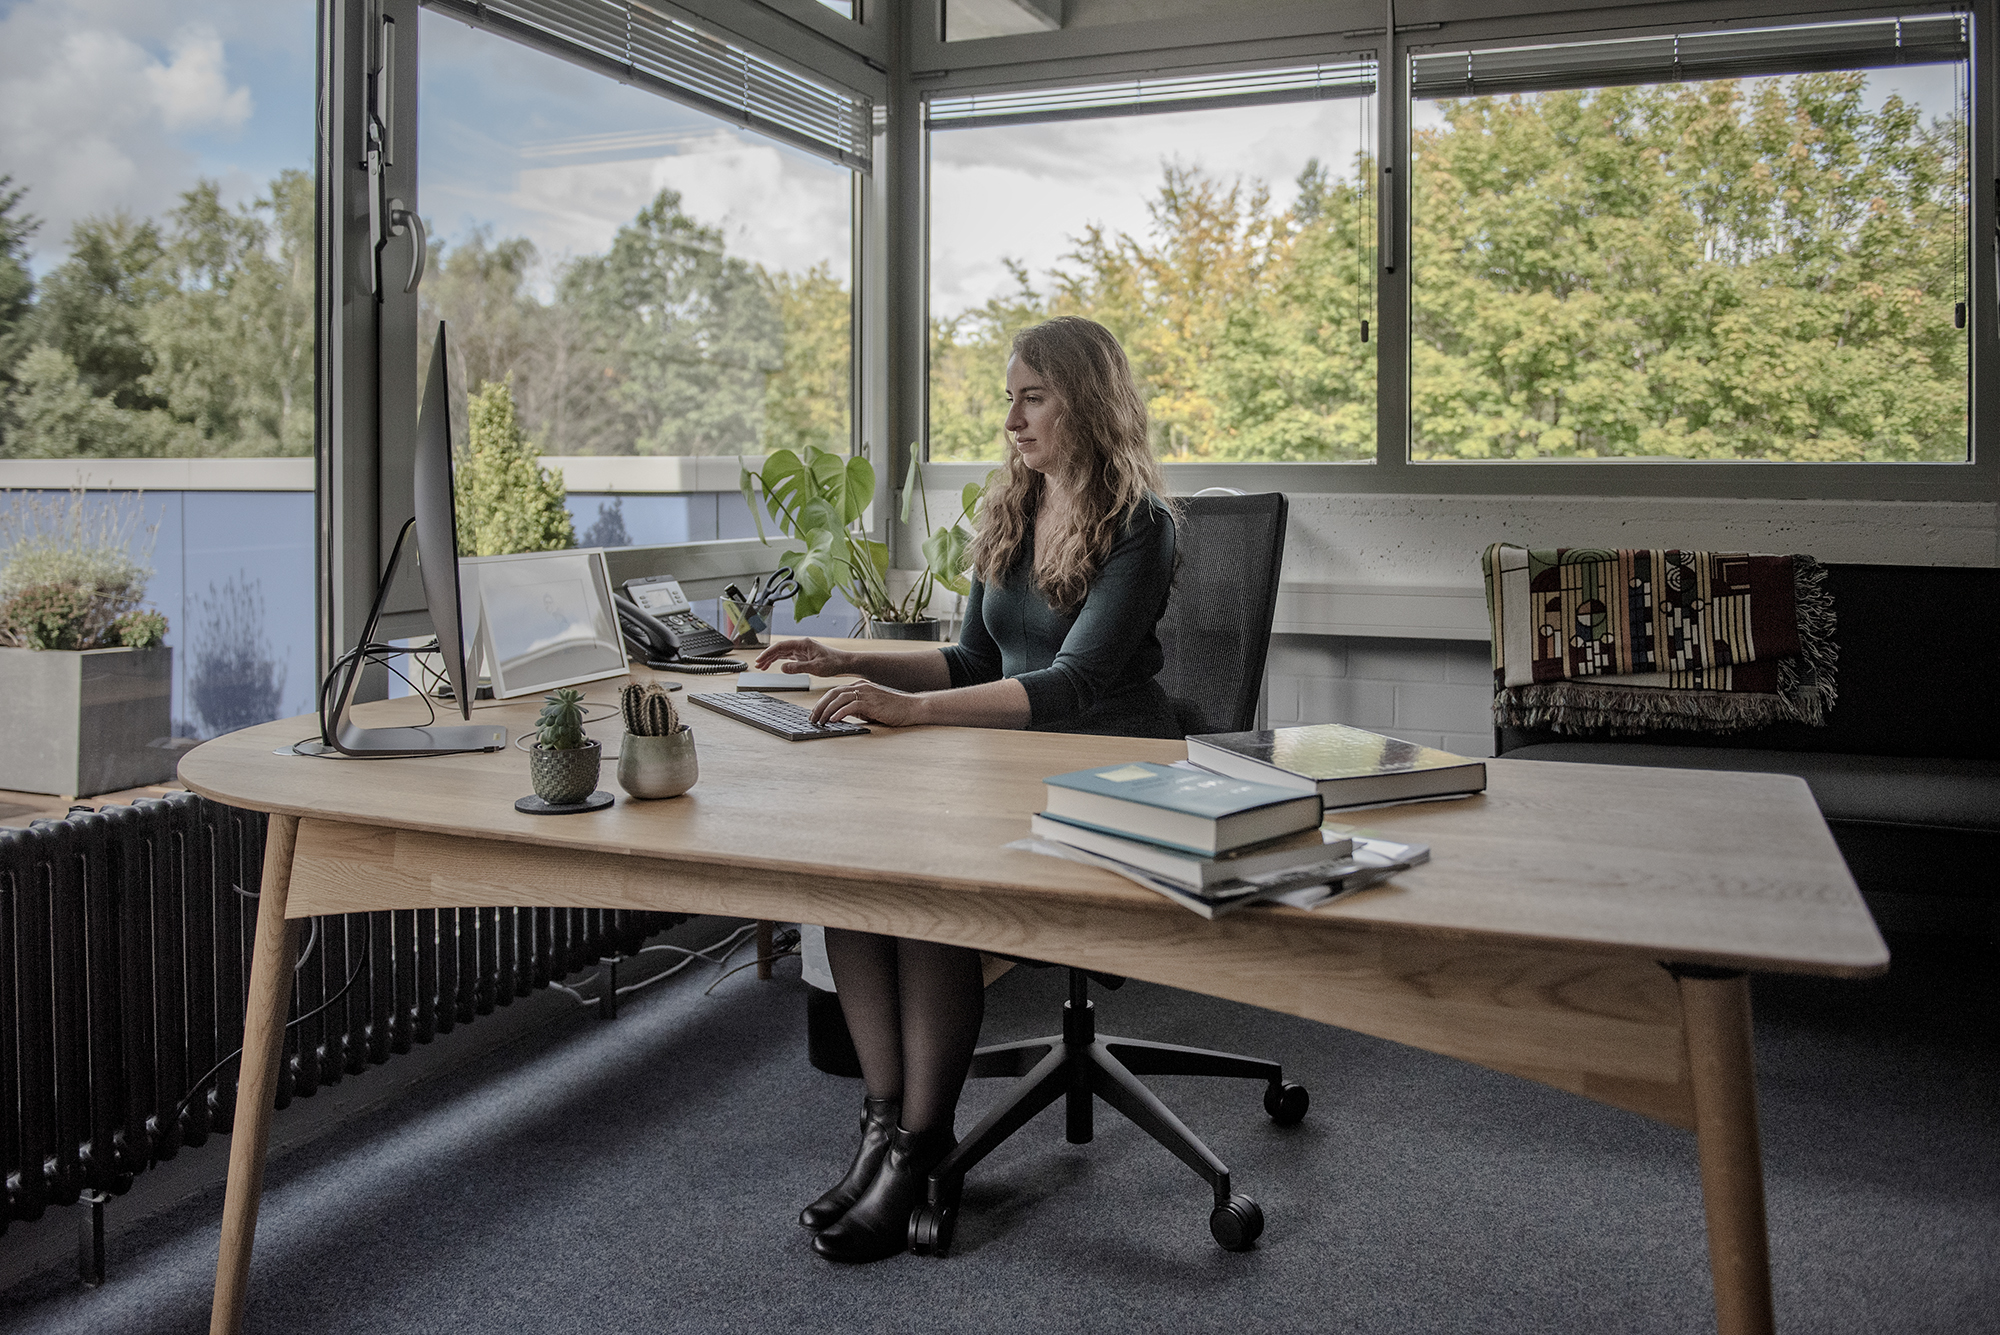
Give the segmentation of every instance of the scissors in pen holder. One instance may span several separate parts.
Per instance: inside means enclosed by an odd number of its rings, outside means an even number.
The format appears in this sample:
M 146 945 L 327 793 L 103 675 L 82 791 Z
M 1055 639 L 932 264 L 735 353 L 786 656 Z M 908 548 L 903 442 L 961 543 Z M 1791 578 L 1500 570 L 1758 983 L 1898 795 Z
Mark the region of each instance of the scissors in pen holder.
M 757 582 L 753 587 L 751 602 L 759 611 L 767 612 L 778 602 L 793 598 L 801 589 L 791 567 L 783 566 Z

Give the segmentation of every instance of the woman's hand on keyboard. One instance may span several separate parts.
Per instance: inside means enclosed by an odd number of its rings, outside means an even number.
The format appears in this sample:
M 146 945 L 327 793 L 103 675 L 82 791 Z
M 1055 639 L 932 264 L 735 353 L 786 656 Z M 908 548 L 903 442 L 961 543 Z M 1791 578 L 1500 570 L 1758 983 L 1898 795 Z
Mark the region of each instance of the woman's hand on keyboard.
M 825 693 L 814 705 L 811 716 L 814 722 L 823 724 L 842 720 L 867 721 L 888 726 L 909 726 L 925 722 L 926 698 L 923 694 L 900 691 L 868 680 L 836 687 Z
M 814 676 L 826 677 L 844 675 L 851 671 L 850 660 L 852 655 L 808 638 L 796 638 L 774 642 L 760 653 L 754 664 L 755 669 L 765 670 L 775 663 L 782 664 L 779 670 L 790 673 L 808 673 Z

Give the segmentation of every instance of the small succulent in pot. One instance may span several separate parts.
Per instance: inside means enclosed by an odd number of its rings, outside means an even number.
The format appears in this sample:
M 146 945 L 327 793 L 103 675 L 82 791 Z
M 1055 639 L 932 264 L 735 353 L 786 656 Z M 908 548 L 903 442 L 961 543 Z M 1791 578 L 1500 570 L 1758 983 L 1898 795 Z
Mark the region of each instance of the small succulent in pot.
M 661 798 L 677 796 L 694 785 L 698 772 L 692 731 L 682 724 L 670 693 L 656 683 L 633 683 L 621 693 L 621 708 L 628 730 L 619 747 L 618 781 L 630 796 L 638 798 Z
M 579 691 L 565 688 L 548 694 L 536 722 L 537 741 L 530 752 L 531 775 L 536 795 L 552 806 L 569 806 L 586 801 L 596 788 L 601 761 L 601 744 L 587 738 L 583 731 L 582 695 Z

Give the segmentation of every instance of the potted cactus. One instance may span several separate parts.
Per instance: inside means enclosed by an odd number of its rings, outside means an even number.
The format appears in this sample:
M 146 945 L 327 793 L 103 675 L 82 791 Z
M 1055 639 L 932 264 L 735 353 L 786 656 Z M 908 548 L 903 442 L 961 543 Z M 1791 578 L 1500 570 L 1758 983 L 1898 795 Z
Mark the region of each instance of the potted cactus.
M 595 792 L 601 765 L 601 744 L 584 736 L 582 693 L 567 687 L 548 694 L 536 722 L 536 741 L 530 750 L 531 774 L 535 795 L 550 807 L 571 807 L 587 803 Z
M 144 607 L 152 527 L 143 523 L 138 497 L 88 497 L 79 489 L 60 499 L 16 492 L 0 509 L 0 739 L 0 789 L 87 796 L 171 780 L 179 753 L 171 734 L 172 650 L 164 644 L 167 618 Z
M 618 769 L 618 782 L 631 797 L 648 799 L 672 797 L 682 794 L 695 784 L 698 771 L 692 731 L 682 724 L 670 693 L 656 683 L 633 683 L 621 692 L 621 707 L 627 731 L 621 742 Z

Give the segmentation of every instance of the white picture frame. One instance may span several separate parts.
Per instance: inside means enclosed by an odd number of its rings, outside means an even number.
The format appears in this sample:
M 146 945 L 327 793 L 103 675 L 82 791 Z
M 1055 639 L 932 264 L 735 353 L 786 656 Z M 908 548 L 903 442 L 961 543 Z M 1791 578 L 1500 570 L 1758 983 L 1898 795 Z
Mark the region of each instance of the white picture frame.
M 630 670 L 625 643 L 617 620 L 603 548 L 578 548 L 504 556 L 460 558 L 461 578 L 468 583 L 466 606 L 477 606 L 476 627 L 467 657 L 478 661 L 498 700 L 624 675 Z

